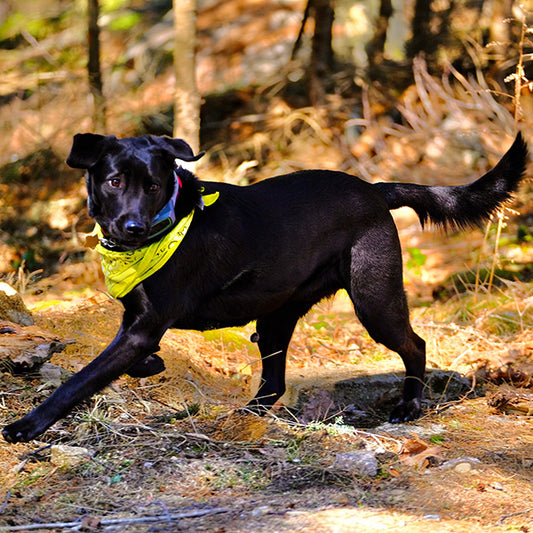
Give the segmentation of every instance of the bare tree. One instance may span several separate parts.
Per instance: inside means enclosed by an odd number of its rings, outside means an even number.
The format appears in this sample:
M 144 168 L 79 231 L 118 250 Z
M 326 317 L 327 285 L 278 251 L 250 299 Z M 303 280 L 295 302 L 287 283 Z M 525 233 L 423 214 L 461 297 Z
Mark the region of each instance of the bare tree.
M 393 9 L 392 0 L 381 0 L 378 18 L 376 22 L 373 36 L 366 46 L 366 51 L 370 71 L 374 67 L 382 63 L 383 60 L 389 22 L 393 14 Z
M 100 30 L 98 22 L 99 12 L 99 4 L 98 0 L 88 0 L 88 72 L 89 86 L 93 99 L 93 126 L 96 132 L 101 133 L 105 133 L 106 127 L 106 106 L 103 89 L 100 60 Z
M 300 29 L 291 54 L 291 61 L 295 59 L 301 47 L 306 25 L 311 15 L 314 20 L 314 28 L 311 45 L 311 53 L 307 73 L 307 91 L 310 102 L 314 105 L 319 105 L 324 102 L 326 91 L 326 85 L 328 74 L 333 70 L 334 56 L 332 44 L 332 39 L 334 16 L 333 0 L 307 0 Z
M 431 29 L 431 0 L 416 0 L 415 5 L 413 18 L 411 22 L 412 30 L 412 37 L 406 44 L 406 50 L 408 58 L 413 59 L 421 52 L 426 53 L 429 57 L 436 49 L 436 42 L 435 37 Z
M 437 11 L 432 4 L 435 0 L 415 0 L 414 15 L 411 22 L 412 36 L 406 43 L 406 55 L 410 61 L 423 52 L 429 67 L 438 62 L 438 52 L 440 47 L 445 47 L 450 39 L 450 28 L 454 10 L 456 4 L 455 0 L 449 0 L 443 3 L 446 7 Z
M 199 152 L 200 108 L 201 102 L 197 87 L 196 78 L 196 22 L 197 0 L 173 0 L 175 41 L 174 52 L 175 89 L 174 108 L 174 137 L 183 139 L 190 144 L 195 152 Z
M 334 56 L 332 42 L 334 15 L 333 0 L 312 0 L 311 7 L 315 22 L 315 27 L 312 42 L 311 58 L 309 68 L 309 97 L 312 104 L 317 105 L 324 103 L 325 98 L 327 77 L 333 71 Z

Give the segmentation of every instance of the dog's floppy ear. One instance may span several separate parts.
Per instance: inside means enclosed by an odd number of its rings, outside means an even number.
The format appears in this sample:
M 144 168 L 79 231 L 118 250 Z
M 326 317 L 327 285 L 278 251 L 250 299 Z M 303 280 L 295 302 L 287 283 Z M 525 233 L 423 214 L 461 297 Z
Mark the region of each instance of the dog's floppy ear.
M 151 137 L 158 145 L 162 149 L 169 153 L 175 158 L 185 161 L 196 161 L 202 157 L 206 152 L 200 152 L 199 154 L 195 155 L 188 143 L 181 139 L 176 139 L 164 136 L 156 137 Z
M 106 136 L 89 133 L 76 134 L 73 139 L 73 144 L 69 155 L 66 161 L 69 166 L 73 168 L 88 169 L 92 167 L 100 158 L 106 145 L 117 140 L 114 135 Z

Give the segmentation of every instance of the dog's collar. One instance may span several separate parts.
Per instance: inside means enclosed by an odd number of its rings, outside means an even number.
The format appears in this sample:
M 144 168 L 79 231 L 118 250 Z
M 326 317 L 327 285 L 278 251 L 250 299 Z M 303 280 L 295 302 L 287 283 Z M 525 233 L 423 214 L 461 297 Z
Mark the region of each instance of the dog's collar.
M 180 166 L 177 169 L 173 171 L 174 181 L 174 187 L 173 192 L 169 200 L 155 216 L 152 220 L 151 225 L 151 230 L 147 242 L 153 242 L 156 237 L 161 237 L 175 227 L 177 223 L 175 209 L 176 204 L 179 193 L 182 186 L 182 182 L 179 175 Z M 202 211 L 206 205 L 202 195 L 200 198 L 197 207 Z
M 152 220 L 151 225 L 151 230 L 148 239 L 151 240 L 162 235 L 167 232 L 175 226 L 176 222 L 175 206 L 182 184 L 178 173 L 175 169 L 173 173 L 174 177 L 174 187 L 173 192 L 169 200 L 155 216 Z

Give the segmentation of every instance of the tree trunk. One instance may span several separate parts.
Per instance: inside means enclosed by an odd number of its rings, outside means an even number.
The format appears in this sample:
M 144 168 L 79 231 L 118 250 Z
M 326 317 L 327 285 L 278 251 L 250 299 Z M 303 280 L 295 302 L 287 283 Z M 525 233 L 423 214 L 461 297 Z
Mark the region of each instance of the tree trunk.
M 312 40 L 312 47 L 309 71 L 309 97 L 312 105 L 319 105 L 325 102 L 327 76 L 332 70 L 334 58 L 332 43 L 332 30 L 334 18 L 333 0 L 311 0 L 311 8 L 315 24 L 314 32 Z
M 374 34 L 372 38 L 366 46 L 366 51 L 368 60 L 369 70 L 378 65 L 383 61 L 385 47 L 387 36 L 389 21 L 393 14 L 392 0 L 381 0 L 380 5 L 380 9 L 378 18 L 376 22 Z
M 435 40 L 430 28 L 431 18 L 431 0 L 416 0 L 413 19 L 411 24 L 412 28 L 412 38 L 407 42 L 406 47 L 407 57 L 411 60 L 415 58 L 419 53 L 424 52 L 429 56 L 432 55 L 436 48 Z
M 106 127 L 106 105 L 103 93 L 103 89 L 100 60 L 100 29 L 98 24 L 99 10 L 99 5 L 98 0 L 88 0 L 88 52 L 89 56 L 88 61 L 88 70 L 89 86 L 93 99 L 93 126 L 96 133 L 105 133 Z
M 196 16 L 197 4 L 196 0 L 173 0 L 174 18 L 175 43 L 174 52 L 175 89 L 174 108 L 174 137 L 184 139 L 193 149 L 196 154 L 199 150 L 200 112 L 201 101 L 196 82 Z

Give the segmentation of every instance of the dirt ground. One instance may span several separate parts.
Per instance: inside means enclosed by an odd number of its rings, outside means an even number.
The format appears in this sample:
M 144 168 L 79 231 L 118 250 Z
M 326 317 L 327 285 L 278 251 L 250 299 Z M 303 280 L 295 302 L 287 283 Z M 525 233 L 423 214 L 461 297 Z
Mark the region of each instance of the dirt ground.
M 70 531 L 198 531 L 221 532 L 273 531 L 346 532 L 354 530 L 416 532 L 533 531 L 533 430 L 531 389 L 516 388 L 504 377 L 499 384 L 487 384 L 465 399 L 431 407 L 423 418 L 410 424 L 359 429 L 345 423 L 346 413 L 334 413 L 325 421 L 306 421 L 280 403 L 270 415 L 261 418 L 238 411 L 255 389 L 259 364 L 256 346 L 249 342 L 253 327 L 205 334 L 173 331 L 166 334 L 161 351 L 168 365 L 165 374 L 142 380 L 123 378 L 51 428 L 38 441 L 27 444 L 0 444 L 0 530 Z M 82 270 L 85 281 L 93 275 L 92 288 L 74 290 L 77 272 L 62 273 L 25 298 L 40 327 L 70 341 L 64 353 L 54 355 L 52 363 L 75 372 L 109 343 L 119 323 L 121 307 L 103 293 L 96 266 Z M 342 294 L 333 301 L 321 303 L 297 326 L 289 359 L 289 376 L 316 377 L 316 391 L 321 391 L 321 372 L 342 376 L 349 364 L 355 372 L 378 373 L 401 370 L 395 355 L 374 344 L 354 318 Z M 531 338 L 516 336 L 511 344 L 466 324 L 438 322 L 439 303 L 430 308 L 413 307 L 414 325 L 428 341 L 430 365 L 468 372 L 484 363 L 495 369 L 514 348 L 525 369 L 531 361 Z M 53 387 L 37 378 L 15 377 L 6 372 L 1 375 L 1 424 L 14 420 L 48 395 Z M 499 392 L 522 400 L 512 403 L 491 401 Z M 379 406 L 363 406 L 381 416 Z M 358 459 L 364 451 L 371 467 Z M 409 292 L 421 295 L 410 283 Z M 468 348 L 475 341 L 475 354 Z

